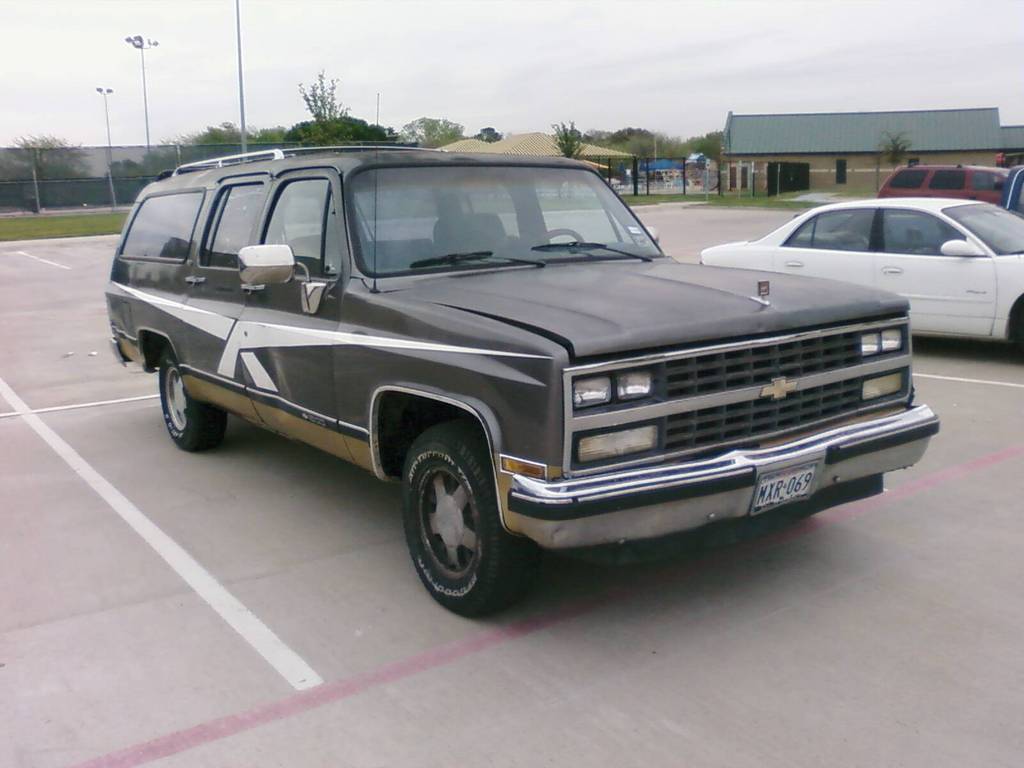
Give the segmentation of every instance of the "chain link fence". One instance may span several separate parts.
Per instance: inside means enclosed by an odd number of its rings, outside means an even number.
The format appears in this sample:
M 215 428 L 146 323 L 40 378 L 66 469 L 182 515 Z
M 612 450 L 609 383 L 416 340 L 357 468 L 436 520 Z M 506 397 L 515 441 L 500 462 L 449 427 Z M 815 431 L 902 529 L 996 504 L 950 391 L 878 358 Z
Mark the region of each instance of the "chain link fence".
M 55 210 L 108 208 L 131 205 L 140 191 L 163 171 L 190 162 L 240 153 L 242 148 L 236 144 L 210 144 L 206 145 L 181 145 L 93 147 L 66 147 L 47 149 L 0 148 L 0 213 Z M 700 158 L 594 157 L 583 159 L 599 171 L 613 189 L 624 195 L 701 195 L 718 192 L 719 172 L 713 161 Z M 298 144 L 249 144 L 246 149 L 253 152 L 277 148 L 286 149 Z
M 131 205 L 142 188 L 155 179 L 160 172 L 189 162 L 240 153 L 242 147 L 237 144 L 205 145 L 162 145 L 158 146 L 72 147 L 27 149 L 17 148 L 0 148 L 0 212 L 32 211 L 110 207 Z M 299 146 L 295 144 L 248 144 L 247 150 L 252 151 Z

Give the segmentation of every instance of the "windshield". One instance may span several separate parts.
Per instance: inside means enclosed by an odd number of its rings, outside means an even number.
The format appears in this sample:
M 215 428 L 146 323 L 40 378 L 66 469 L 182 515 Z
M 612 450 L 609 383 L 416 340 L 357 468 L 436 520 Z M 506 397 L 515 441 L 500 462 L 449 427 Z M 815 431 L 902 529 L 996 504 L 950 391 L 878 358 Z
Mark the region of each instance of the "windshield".
M 357 174 L 352 183 L 359 262 L 363 273 L 375 275 L 500 266 L 541 265 L 559 260 L 651 258 L 662 255 L 627 208 L 595 173 L 568 168 L 494 166 L 416 166 L 373 170 Z
M 998 255 L 1018 253 L 1024 251 L 1024 218 L 1008 211 L 988 204 L 957 206 L 944 209 L 945 214 L 965 227 L 979 238 Z

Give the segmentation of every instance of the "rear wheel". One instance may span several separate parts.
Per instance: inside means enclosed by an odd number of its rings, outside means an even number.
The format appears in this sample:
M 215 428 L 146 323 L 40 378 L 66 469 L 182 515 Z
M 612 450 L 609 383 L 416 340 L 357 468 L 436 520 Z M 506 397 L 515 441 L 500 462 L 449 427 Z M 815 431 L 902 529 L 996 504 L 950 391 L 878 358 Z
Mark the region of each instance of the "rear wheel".
M 174 443 L 183 450 L 195 452 L 215 447 L 221 443 L 225 432 L 227 417 L 225 412 L 211 405 L 199 402 L 191 397 L 185 388 L 181 372 L 175 359 L 167 354 L 161 361 L 159 369 L 159 384 L 161 404 L 166 427 Z
M 403 475 L 404 521 L 407 544 L 419 577 L 431 596 L 448 609 L 465 616 L 478 616 L 497 611 L 517 601 L 531 585 L 539 560 L 539 551 L 533 542 L 507 533 L 501 525 L 489 452 L 478 431 L 467 422 L 451 422 L 427 429 L 414 443 L 407 456 Z

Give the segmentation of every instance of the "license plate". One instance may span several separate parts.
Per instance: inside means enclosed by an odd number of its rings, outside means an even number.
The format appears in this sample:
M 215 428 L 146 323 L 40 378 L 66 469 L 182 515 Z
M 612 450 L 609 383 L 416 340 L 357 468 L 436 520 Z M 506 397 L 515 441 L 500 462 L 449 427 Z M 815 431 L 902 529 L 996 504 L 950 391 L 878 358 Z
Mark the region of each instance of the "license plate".
M 808 496 L 813 488 L 817 464 L 808 464 L 767 475 L 760 478 L 754 493 L 751 513 L 756 514 L 776 506 Z

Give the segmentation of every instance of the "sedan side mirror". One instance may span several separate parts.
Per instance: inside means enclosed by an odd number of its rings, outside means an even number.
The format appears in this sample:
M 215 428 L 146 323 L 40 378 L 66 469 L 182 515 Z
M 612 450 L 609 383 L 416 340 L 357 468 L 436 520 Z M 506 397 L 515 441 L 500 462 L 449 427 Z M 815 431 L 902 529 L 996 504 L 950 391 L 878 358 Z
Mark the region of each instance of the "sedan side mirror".
M 257 285 L 287 283 L 292 277 L 295 263 L 293 251 L 289 245 L 277 244 L 263 244 L 243 247 L 238 254 L 240 278 L 243 283 L 249 285 Z
M 647 226 L 646 228 L 652 240 L 656 243 L 660 244 L 660 234 L 659 230 L 655 227 L 651 226 Z
M 973 242 L 963 239 L 954 239 L 944 242 L 941 246 L 940 251 L 942 255 L 956 257 L 979 257 L 985 255 L 983 251 Z

